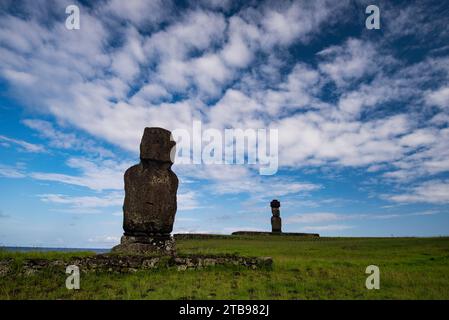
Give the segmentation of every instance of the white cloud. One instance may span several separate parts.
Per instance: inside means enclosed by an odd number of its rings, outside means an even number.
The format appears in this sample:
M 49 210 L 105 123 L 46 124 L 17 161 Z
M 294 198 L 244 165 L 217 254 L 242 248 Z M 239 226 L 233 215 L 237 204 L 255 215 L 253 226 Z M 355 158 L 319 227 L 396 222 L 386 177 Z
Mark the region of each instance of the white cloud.
M 83 158 L 70 158 L 67 162 L 68 166 L 81 171 L 80 175 L 73 175 L 54 173 L 38 172 L 34 172 L 30 174 L 33 179 L 58 182 L 75 185 L 86 187 L 93 190 L 123 190 L 123 175 L 125 171 L 131 165 L 128 163 L 119 163 L 113 160 L 103 160 L 96 162 Z
M 293 43 L 306 44 L 338 19 L 349 2 L 322 1 L 285 3 L 272 6 L 269 2 L 233 11 L 231 16 L 196 5 L 180 13 L 173 13 L 171 5 L 161 1 L 133 1 L 129 3 L 110 1 L 103 6 L 90 9 L 83 7 L 82 32 L 68 32 L 62 23 L 48 23 L 49 7 L 26 4 L 28 16 L 4 14 L 0 22 L 0 75 L 11 85 L 11 92 L 32 109 L 52 116 L 62 126 L 81 130 L 96 138 L 136 153 L 143 127 L 160 126 L 172 130 L 176 128 L 190 128 L 193 119 L 202 119 L 206 126 L 249 128 L 279 128 L 280 163 L 283 167 L 332 166 L 381 168 L 384 179 L 395 178 L 399 181 L 449 171 L 448 150 L 449 133 L 445 127 L 448 65 L 446 57 L 429 57 L 417 63 L 402 64 L 390 57 L 383 41 L 375 44 L 369 39 L 348 39 L 322 50 L 316 57 L 318 65 L 297 61 L 291 62 L 287 51 Z M 267 189 L 279 196 L 317 190 L 317 185 L 289 179 L 262 180 L 248 171 L 237 168 L 230 170 L 221 168 L 207 170 L 217 193 L 241 192 L 268 195 Z M 67 165 L 80 171 L 80 176 L 50 172 L 33 172 L 31 177 L 42 180 L 59 181 L 98 190 L 122 189 L 122 175 L 128 164 L 71 159 Z M 95 144 L 79 140 L 79 136 L 63 132 L 45 122 L 34 119 L 24 121 L 28 126 L 35 129 L 55 147 L 82 150 L 104 156 L 113 156 Z M 422 104 L 441 106 L 440 115 L 432 122 L 426 121 L 426 110 Z M 3 175 L 19 177 L 21 172 L 3 168 Z M 428 88 L 429 82 L 442 82 L 435 91 Z M 326 91 L 333 82 L 338 89 L 330 93 Z M 154 15 L 145 14 L 150 9 Z
M 449 181 L 445 180 L 431 180 L 423 183 L 417 186 L 411 188 L 408 192 L 396 195 L 387 196 L 388 199 L 396 202 L 405 203 L 423 203 L 440 204 L 444 204 L 449 203 Z
M 134 23 L 138 26 L 154 25 L 163 21 L 166 20 L 169 15 L 169 10 L 171 7 L 171 0 L 150 0 L 152 1 L 140 0 L 125 1 L 117 0 L 110 0 L 101 9 L 105 15 L 112 14 L 114 19 L 125 19 Z M 142 14 L 147 13 L 149 14 Z
M 329 223 L 337 221 L 360 220 L 381 220 L 399 218 L 408 218 L 414 216 L 426 216 L 433 215 L 438 213 L 438 211 L 429 210 L 431 211 L 414 212 L 410 213 L 385 213 L 380 214 L 376 213 L 366 213 L 344 214 L 339 214 L 331 212 L 323 212 L 305 213 L 288 216 L 284 219 L 286 223 L 291 224 L 312 224 Z
M 24 174 L 20 168 L 19 168 L 6 165 L 0 164 L 0 177 L 13 178 L 23 178 L 26 176 L 25 173 Z
M 378 120 L 373 120 L 365 122 L 351 121 L 336 121 L 329 117 L 315 113 L 306 113 L 278 121 L 280 149 L 280 163 L 284 165 L 296 165 L 321 164 L 330 161 L 335 161 L 344 166 L 360 166 L 400 159 L 405 150 L 396 140 L 403 134 L 409 132 L 409 121 L 406 115 L 400 115 Z
M 25 125 L 39 132 L 39 135 L 44 138 L 49 140 L 50 146 L 61 149 L 77 150 L 81 150 L 86 152 L 91 155 L 97 155 L 101 156 L 112 157 L 113 153 L 106 149 L 97 145 L 94 141 L 87 139 L 82 139 L 74 133 L 65 133 L 55 128 L 51 122 L 35 119 L 26 119 L 22 121 Z
M 172 95 L 160 84 L 151 83 L 142 87 L 136 94 L 132 97 L 131 102 L 137 105 L 143 105 L 148 102 L 156 102 L 160 101 L 164 99 L 171 99 Z
M 13 83 L 17 84 L 18 85 L 22 85 L 24 84 L 28 86 L 35 85 L 38 79 L 36 77 L 29 73 L 7 69 L 3 71 L 3 76 Z
M 434 105 L 438 106 L 442 108 L 448 108 L 449 106 L 449 86 L 445 86 L 447 87 L 442 87 L 434 91 L 431 91 L 426 94 L 425 99 L 426 103 L 429 105 Z
M 393 163 L 397 170 L 386 172 L 383 176 L 387 178 L 391 178 L 398 181 L 409 181 L 421 177 L 425 177 L 449 171 L 449 149 L 446 142 L 449 141 L 449 128 L 427 128 L 425 129 L 419 129 L 412 133 L 403 136 L 400 140 L 400 144 L 407 150 L 414 150 L 418 149 L 418 151 L 409 155 L 403 157 Z
M 73 196 L 58 194 L 44 194 L 38 195 L 40 199 L 44 202 L 68 206 L 72 209 L 75 209 L 71 211 L 76 213 L 76 210 L 103 208 L 114 206 L 118 206 L 123 204 L 123 193 L 119 192 L 111 192 L 113 193 L 108 193 L 103 196 Z
M 13 144 L 19 146 L 20 150 L 27 152 L 35 153 L 46 152 L 45 148 L 41 145 L 30 143 L 23 140 L 15 139 L 0 135 L 0 145 L 4 145 L 8 146 L 9 144 Z
M 198 202 L 196 193 L 192 191 L 187 191 L 189 192 L 180 193 L 177 195 L 177 199 L 178 211 L 183 211 L 196 209 L 200 207 L 200 206 Z
M 242 68 L 247 66 L 253 58 L 253 54 L 248 45 L 243 38 L 243 37 L 239 32 L 237 28 L 230 36 L 229 41 L 223 49 L 221 53 L 225 62 L 229 65 L 235 67 Z M 231 28 L 238 23 L 234 22 L 242 20 L 236 20 L 236 18 L 231 18 Z
M 287 45 L 296 40 L 303 42 L 308 42 L 313 35 L 326 26 L 341 13 L 341 9 L 347 5 L 347 1 L 342 1 L 338 3 L 331 1 L 322 0 L 310 2 L 304 1 L 298 1 L 278 6 L 278 9 L 275 9 L 267 7 L 262 16 L 261 21 L 262 26 L 261 45 L 268 49 L 277 44 L 283 45 Z
M 289 177 L 261 176 L 244 165 L 221 165 L 174 165 L 174 172 L 183 177 L 205 180 L 212 184 L 208 188 L 209 192 L 219 195 L 228 194 L 240 194 L 244 193 L 251 196 L 252 198 L 257 199 L 286 196 L 286 195 L 305 194 L 320 189 L 321 185 L 296 180 Z
M 371 73 L 375 71 L 377 66 L 376 59 L 376 53 L 373 45 L 369 42 L 365 42 L 358 39 L 350 39 L 342 46 L 332 46 L 321 51 L 317 54 L 325 60 L 319 64 L 320 70 L 326 74 L 335 82 L 337 86 L 344 86 L 349 82 L 358 80 L 367 73 Z

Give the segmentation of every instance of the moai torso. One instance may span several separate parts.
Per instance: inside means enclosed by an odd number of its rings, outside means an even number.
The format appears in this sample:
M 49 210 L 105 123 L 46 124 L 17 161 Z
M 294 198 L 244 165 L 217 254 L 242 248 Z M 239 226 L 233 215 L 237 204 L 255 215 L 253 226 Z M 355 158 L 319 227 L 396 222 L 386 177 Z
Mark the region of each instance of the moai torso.
M 124 217 L 124 230 L 126 236 L 154 236 L 169 235 L 173 228 L 174 220 L 177 208 L 177 203 L 176 194 L 178 186 L 178 180 L 175 174 L 171 169 L 173 163 L 170 157 L 170 153 L 174 154 L 174 148 L 175 142 L 170 140 L 170 132 L 164 129 L 158 128 L 145 128 L 140 147 L 140 163 L 129 168 L 124 175 L 125 184 Z
M 272 212 L 271 222 L 272 228 L 272 232 L 275 233 L 281 233 L 282 231 L 282 222 L 280 216 L 280 202 L 277 200 L 272 200 L 270 204 Z

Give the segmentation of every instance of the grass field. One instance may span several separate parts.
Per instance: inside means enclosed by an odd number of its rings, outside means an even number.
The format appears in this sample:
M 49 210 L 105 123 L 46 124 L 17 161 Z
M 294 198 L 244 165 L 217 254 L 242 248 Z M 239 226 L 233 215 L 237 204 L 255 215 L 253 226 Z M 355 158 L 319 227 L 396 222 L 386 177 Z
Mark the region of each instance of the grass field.
M 239 267 L 218 267 L 199 270 L 178 271 L 171 269 L 138 272 L 130 274 L 117 274 L 101 273 L 81 274 L 81 290 L 66 290 L 65 285 L 66 274 L 48 271 L 31 276 L 12 275 L 0 278 L 0 299 L 271 299 L 449 299 L 449 238 L 326 238 L 312 239 L 276 236 L 259 236 L 255 237 L 230 237 L 226 239 L 191 240 L 178 241 L 177 245 L 179 253 L 202 253 L 206 254 L 229 253 L 254 256 L 273 256 L 274 264 L 273 270 L 250 270 Z M 55 253 L 15 253 L 0 251 L 0 259 L 12 257 L 18 261 L 25 258 L 38 257 L 51 259 L 72 256 L 81 254 Z M 367 266 L 373 264 L 380 268 L 380 290 L 366 290 L 365 285 L 366 276 L 365 271 Z

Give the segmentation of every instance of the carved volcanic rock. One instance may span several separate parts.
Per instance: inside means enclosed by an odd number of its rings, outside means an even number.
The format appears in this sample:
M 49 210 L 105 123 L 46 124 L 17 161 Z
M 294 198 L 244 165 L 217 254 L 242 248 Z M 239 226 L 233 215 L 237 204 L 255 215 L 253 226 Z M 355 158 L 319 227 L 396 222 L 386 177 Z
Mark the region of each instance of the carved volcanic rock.
M 140 160 L 149 160 L 166 163 L 173 164 L 173 161 L 175 153 L 175 149 L 174 147 L 176 143 L 171 138 L 171 132 L 167 130 L 160 128 L 145 128 L 144 131 L 140 146 Z
M 161 163 L 149 160 L 143 160 L 140 164 L 134 166 L 128 169 L 125 174 L 124 227 L 125 235 L 134 236 L 167 235 L 172 232 L 177 206 L 176 194 L 178 186 L 178 180 L 176 176 L 170 169 L 171 164 L 167 163 Z
M 272 228 L 272 232 L 275 233 L 281 233 L 282 231 L 282 221 L 280 217 L 280 202 L 277 200 L 275 199 L 271 201 L 270 205 L 272 212 L 271 222 Z
M 198 269 L 209 268 L 215 266 L 240 266 L 252 269 L 265 269 L 270 270 L 273 265 L 273 261 L 271 257 L 245 257 L 233 255 L 186 255 L 179 257 L 158 256 L 154 255 L 128 255 L 100 254 L 100 255 L 81 257 L 72 257 L 68 259 L 25 259 L 18 261 L 14 259 L 0 259 L 0 282 L 2 277 L 31 276 L 45 271 L 55 272 L 64 274 L 65 270 L 68 265 L 74 265 L 78 266 L 81 273 L 97 272 L 118 273 L 132 273 L 141 270 L 174 268 L 172 269 L 180 271 L 191 269 Z
M 113 251 L 137 251 L 141 253 L 145 251 L 155 251 L 160 252 L 167 251 L 174 252 L 174 242 L 170 235 L 173 227 L 177 206 L 177 200 L 176 196 L 178 185 L 178 178 L 171 169 L 175 152 L 175 142 L 171 140 L 171 132 L 161 128 L 145 128 L 140 147 L 140 163 L 129 168 L 124 175 L 125 188 L 124 213 L 124 235 L 119 246 L 115 247 Z

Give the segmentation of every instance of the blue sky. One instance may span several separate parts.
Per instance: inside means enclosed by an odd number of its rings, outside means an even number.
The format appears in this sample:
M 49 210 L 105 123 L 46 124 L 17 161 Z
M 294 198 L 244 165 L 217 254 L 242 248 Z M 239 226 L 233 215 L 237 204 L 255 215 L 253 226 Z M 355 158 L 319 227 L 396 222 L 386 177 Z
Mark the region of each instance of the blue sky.
M 238 230 L 270 230 L 270 200 L 280 199 L 284 232 L 315 232 L 329 236 L 436 236 L 449 234 L 449 33 L 447 26 L 448 4 L 442 1 L 369 2 L 365 1 L 249 1 L 244 4 L 231 1 L 111 1 L 1 1 L 0 10 L 0 245 L 79 247 L 110 247 L 118 243 L 122 232 L 123 172 L 138 161 L 138 146 L 144 127 L 159 126 L 170 130 L 191 128 L 193 121 L 200 120 L 205 128 L 277 129 L 279 133 L 279 171 L 274 176 L 261 176 L 253 165 L 174 165 L 180 184 L 174 232 L 208 232 L 228 234 Z M 365 7 L 374 3 L 380 8 L 381 30 L 365 29 Z M 71 3 L 80 7 L 80 30 L 67 30 L 65 9 Z

